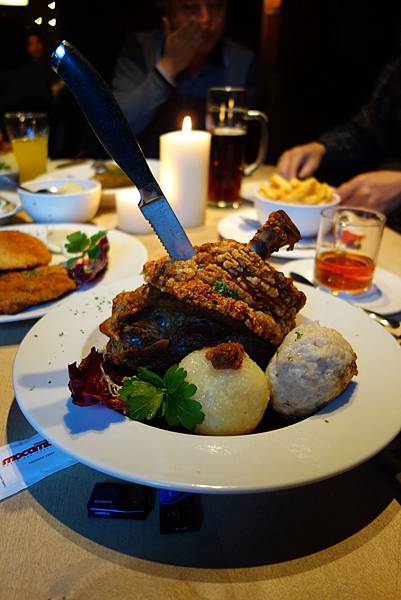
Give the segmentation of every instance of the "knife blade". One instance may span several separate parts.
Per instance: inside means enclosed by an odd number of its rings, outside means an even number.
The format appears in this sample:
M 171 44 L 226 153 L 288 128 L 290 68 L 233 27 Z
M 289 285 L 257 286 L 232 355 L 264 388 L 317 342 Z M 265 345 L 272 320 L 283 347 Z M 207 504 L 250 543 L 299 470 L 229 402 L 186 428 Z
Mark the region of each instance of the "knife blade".
M 62 41 L 52 54 L 50 61 L 52 68 L 65 82 L 77 101 L 89 124 L 105 149 L 108 153 L 138 188 L 140 195 L 139 207 L 144 217 L 148 220 L 161 242 L 172 259 L 186 259 L 192 257 L 195 252 L 183 228 L 152 174 L 140 147 L 111 91 L 100 75 L 81 53 L 70 42 Z

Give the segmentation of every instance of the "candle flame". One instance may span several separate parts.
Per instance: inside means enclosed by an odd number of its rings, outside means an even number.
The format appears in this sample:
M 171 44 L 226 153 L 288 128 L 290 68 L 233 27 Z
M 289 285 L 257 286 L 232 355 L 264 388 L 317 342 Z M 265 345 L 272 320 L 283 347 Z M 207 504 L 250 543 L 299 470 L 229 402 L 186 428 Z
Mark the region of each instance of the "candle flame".
M 183 121 L 182 128 L 182 132 L 188 134 L 186 133 L 190 133 L 192 129 L 192 121 L 190 116 L 185 116 Z
M 234 102 L 234 98 L 230 97 L 228 101 L 228 118 L 230 121 L 233 119 L 235 100 Z
M 219 112 L 219 121 L 221 125 L 224 123 L 225 119 L 225 105 L 223 101 L 220 105 Z

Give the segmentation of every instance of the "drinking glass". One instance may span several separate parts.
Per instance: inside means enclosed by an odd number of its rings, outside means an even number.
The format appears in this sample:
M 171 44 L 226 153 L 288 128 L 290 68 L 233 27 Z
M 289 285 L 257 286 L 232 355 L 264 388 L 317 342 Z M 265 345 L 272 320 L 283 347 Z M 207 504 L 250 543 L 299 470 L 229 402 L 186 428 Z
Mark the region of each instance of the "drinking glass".
M 263 112 L 247 109 L 247 89 L 237 87 L 215 87 L 208 90 L 206 112 L 206 129 L 212 134 L 209 176 L 209 188 L 208 192 L 209 202 L 212 206 L 237 208 L 240 204 L 240 190 L 243 175 L 250 175 L 265 161 L 267 150 L 267 117 Z M 260 137 L 257 158 L 252 164 L 245 165 L 246 136 L 249 120 L 258 120 L 260 124 Z
M 362 208 L 339 206 L 324 209 L 321 214 L 318 234 L 314 268 L 314 282 L 321 288 L 336 294 L 345 293 L 353 296 L 362 294 L 368 291 L 372 284 L 376 262 L 386 218 L 385 214 L 375 211 Z
M 17 113 L 5 113 L 5 125 L 19 169 L 20 173 L 19 177 L 20 183 L 33 179 L 46 172 L 47 168 L 48 148 L 48 140 L 49 128 L 47 115 L 44 113 L 31 113 L 17 112 Z

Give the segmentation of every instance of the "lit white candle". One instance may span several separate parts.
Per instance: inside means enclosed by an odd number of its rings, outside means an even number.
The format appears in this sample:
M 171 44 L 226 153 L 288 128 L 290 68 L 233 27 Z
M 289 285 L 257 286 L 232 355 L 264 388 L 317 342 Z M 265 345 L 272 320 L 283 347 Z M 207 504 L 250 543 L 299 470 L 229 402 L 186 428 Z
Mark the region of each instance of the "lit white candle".
M 183 123 L 182 130 L 170 132 L 160 136 L 160 182 L 161 188 L 167 199 L 171 204 L 179 220 L 184 227 L 194 227 L 204 224 L 208 187 L 211 134 L 205 131 L 192 130 L 191 117 L 185 116 Z
M 138 206 L 140 195 L 138 189 L 135 187 L 119 190 L 116 194 L 116 209 L 118 220 L 118 228 L 129 233 L 143 234 L 153 232 L 149 224 L 143 216 Z

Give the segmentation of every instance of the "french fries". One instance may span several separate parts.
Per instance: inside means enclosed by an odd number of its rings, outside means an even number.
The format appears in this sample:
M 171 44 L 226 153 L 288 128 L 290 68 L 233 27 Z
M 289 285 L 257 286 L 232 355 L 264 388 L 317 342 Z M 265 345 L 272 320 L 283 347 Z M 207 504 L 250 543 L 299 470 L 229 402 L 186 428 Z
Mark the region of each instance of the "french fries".
M 258 194 L 268 199 L 277 200 L 286 203 L 312 205 L 329 203 L 332 199 L 333 190 L 328 184 L 319 182 L 313 177 L 302 180 L 295 178 L 287 180 L 275 172 L 267 182 L 260 185 Z

